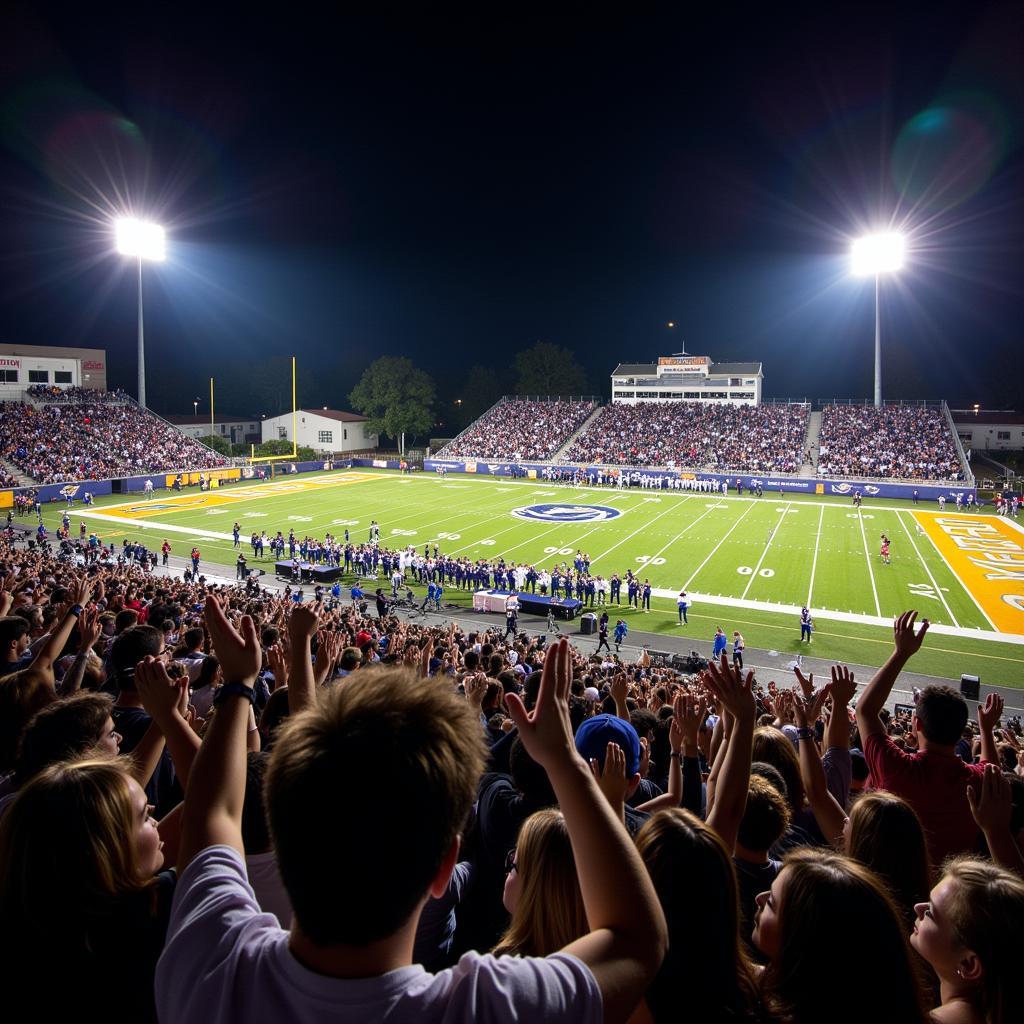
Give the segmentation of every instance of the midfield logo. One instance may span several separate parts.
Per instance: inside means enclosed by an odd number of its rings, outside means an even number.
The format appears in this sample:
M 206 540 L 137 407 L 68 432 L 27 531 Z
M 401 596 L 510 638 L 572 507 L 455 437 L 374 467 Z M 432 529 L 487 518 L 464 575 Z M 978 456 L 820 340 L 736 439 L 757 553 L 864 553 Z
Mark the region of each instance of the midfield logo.
M 546 503 L 520 507 L 512 511 L 512 515 L 523 520 L 562 523 L 584 523 L 609 521 L 622 515 L 622 510 L 602 505 L 565 505 L 550 503 Z

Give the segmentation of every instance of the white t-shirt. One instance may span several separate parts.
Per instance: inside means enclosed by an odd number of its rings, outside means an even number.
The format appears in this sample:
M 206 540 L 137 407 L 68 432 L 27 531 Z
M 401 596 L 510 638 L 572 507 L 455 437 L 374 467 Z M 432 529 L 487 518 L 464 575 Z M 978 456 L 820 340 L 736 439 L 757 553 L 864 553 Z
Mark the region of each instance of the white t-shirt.
M 433 975 L 418 966 L 403 967 L 375 978 L 351 980 L 326 977 L 303 967 L 288 950 L 288 936 L 272 915 L 262 913 L 246 878 L 242 857 L 230 847 L 216 846 L 203 850 L 187 867 L 176 886 L 166 944 L 157 966 L 155 988 L 157 1010 L 161 1024 L 232 1021 L 254 1024 L 353 1022 L 435 1024 L 521 1020 L 599 1024 L 603 1017 L 602 997 L 592 973 L 580 960 L 565 953 L 543 958 L 498 957 L 467 952 L 455 967 Z

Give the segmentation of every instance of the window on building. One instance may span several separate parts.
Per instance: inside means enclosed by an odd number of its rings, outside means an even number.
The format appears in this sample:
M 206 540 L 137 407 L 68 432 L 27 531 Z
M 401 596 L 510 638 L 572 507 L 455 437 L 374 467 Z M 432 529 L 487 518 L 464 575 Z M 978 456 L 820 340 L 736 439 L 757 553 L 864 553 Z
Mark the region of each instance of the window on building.
M 631 391 L 619 391 L 615 393 L 615 397 L 620 398 L 635 398 L 635 392 Z
M 959 432 L 958 435 L 961 441 L 972 442 L 972 432 Z
M 324 431 L 322 430 L 318 432 L 318 443 L 333 443 L 333 431 Z
M 343 440 L 347 440 L 347 428 L 343 428 Z
M 49 371 L 41 370 L 28 370 L 29 379 L 29 383 L 49 383 Z
M 59 385 L 64 384 L 69 385 L 73 383 L 72 371 L 62 371 L 58 370 L 54 372 L 54 383 Z
M 283 426 L 278 426 L 278 439 L 283 440 L 287 440 L 288 436 L 287 432 L 287 428 Z
M 1011 431 L 997 431 L 997 439 L 1002 440 L 1009 441 L 1011 437 Z
M 17 383 L 19 378 L 17 369 L 2 369 L 0 372 L 0 383 Z

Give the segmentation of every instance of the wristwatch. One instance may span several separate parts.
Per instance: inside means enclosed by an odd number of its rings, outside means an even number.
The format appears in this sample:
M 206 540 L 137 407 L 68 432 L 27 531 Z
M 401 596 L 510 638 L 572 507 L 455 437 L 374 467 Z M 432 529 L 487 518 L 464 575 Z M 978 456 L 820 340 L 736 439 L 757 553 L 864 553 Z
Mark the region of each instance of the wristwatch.
M 214 706 L 218 706 L 230 697 L 239 696 L 248 700 L 251 704 L 255 704 L 255 692 L 253 687 L 238 681 L 226 683 L 219 688 L 215 694 L 212 701 Z
M 69 610 L 71 614 L 75 615 L 76 617 L 80 617 L 83 610 L 83 606 L 79 604 L 73 604 Z
M 803 740 L 811 739 L 815 738 L 815 733 L 812 728 L 805 727 L 797 729 L 797 733 L 798 739 Z

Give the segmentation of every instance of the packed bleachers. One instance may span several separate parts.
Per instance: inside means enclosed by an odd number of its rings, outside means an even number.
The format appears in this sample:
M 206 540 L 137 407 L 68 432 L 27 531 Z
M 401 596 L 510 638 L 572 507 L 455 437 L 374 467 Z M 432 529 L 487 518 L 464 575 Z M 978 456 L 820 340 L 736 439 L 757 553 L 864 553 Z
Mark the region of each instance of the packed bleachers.
M 541 401 L 514 399 L 501 402 L 472 424 L 437 454 L 439 458 L 474 458 L 516 461 L 549 459 L 558 449 L 584 422 L 594 409 L 594 403 L 589 401 Z
M 62 386 L 42 384 L 33 384 L 27 390 L 29 395 L 35 399 L 47 402 L 81 402 L 95 405 L 99 403 L 118 403 L 130 401 L 126 393 L 119 389 L 106 391 L 78 386 Z
M 204 469 L 226 464 L 225 459 L 133 403 L 108 399 L 95 400 L 95 392 L 69 396 L 65 388 L 60 401 L 34 405 L 7 402 L 0 405 L 0 456 L 40 483 L 101 479 L 175 469 Z
M 358 604 L 302 604 L 277 594 L 153 576 L 104 552 L 90 567 L 11 543 L 9 529 L 0 545 L 0 854 L 0 951 L 13 987 L 29 993 L 39 1019 L 99 1020 L 111 1007 L 82 1005 L 90 983 L 117 964 L 115 1017 L 131 1021 L 404 1019 L 675 1020 L 683 1000 L 692 1019 L 788 1022 L 821 1020 L 858 1024 L 874 1007 L 880 1019 L 925 1023 L 930 1009 L 969 1001 L 977 1020 L 1012 1020 L 1013 968 L 1024 921 L 1024 860 L 1011 821 L 1015 775 L 1000 773 L 1000 760 L 1018 761 L 1021 733 L 993 694 L 972 724 L 960 693 L 934 685 L 919 692 L 915 717 L 885 711 L 899 674 L 927 637 L 910 614 L 896 620 L 892 655 L 863 688 L 839 665 L 825 688 L 797 673 L 793 687 L 762 684 L 724 661 L 694 676 L 652 667 L 645 653 L 633 664 L 534 636 L 366 614 Z M 855 962 L 872 949 L 871 985 L 852 1000 L 835 988 L 834 964 Z M 59 924 L 62 960 L 55 984 L 52 937 Z
M 804 405 L 718 405 L 678 401 L 607 405 L 568 448 L 566 458 L 571 462 L 650 467 L 675 466 L 761 473 L 797 473 L 803 461 L 803 447 L 807 433 L 808 407 Z
M 934 406 L 886 405 L 880 409 L 864 405 L 830 405 L 823 409 L 819 442 L 818 474 L 823 477 L 838 476 L 933 480 L 961 480 L 964 476 L 954 439 L 942 409 Z

